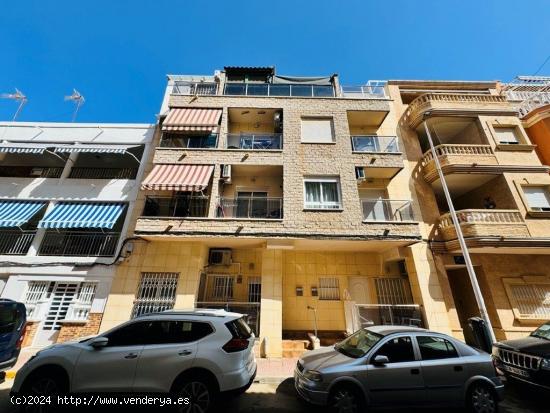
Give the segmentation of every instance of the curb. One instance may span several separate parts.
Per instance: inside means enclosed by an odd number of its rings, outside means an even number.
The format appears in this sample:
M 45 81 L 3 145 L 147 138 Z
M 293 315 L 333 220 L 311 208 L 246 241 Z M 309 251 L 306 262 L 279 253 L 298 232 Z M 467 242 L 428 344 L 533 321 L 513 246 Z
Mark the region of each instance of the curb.
M 292 379 L 292 377 L 291 376 L 285 377 L 269 377 L 265 376 L 267 377 L 259 377 L 255 378 L 254 383 L 265 384 L 279 384 L 288 379 Z

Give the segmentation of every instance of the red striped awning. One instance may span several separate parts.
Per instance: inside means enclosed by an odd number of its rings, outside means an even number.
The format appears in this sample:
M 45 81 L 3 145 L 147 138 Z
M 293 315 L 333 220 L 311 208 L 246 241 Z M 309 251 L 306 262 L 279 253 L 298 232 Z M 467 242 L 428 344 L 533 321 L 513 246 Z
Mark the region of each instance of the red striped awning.
M 162 131 L 195 131 L 218 132 L 220 120 L 222 113 L 222 109 L 180 108 L 174 108 L 169 111 L 162 125 Z
M 144 190 L 162 190 L 185 191 L 202 191 L 207 188 L 214 169 L 214 165 L 198 165 L 164 164 L 157 164 L 142 183 L 141 188 Z

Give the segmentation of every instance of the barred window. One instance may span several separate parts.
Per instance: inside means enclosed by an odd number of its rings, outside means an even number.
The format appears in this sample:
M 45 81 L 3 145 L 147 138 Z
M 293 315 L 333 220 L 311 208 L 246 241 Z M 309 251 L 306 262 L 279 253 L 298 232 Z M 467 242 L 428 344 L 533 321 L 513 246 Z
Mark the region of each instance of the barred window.
M 175 303 L 177 286 L 179 273 L 156 273 L 158 272 L 142 273 L 141 281 L 136 297 L 132 314 L 132 318 L 145 314 L 153 312 L 159 312 L 172 309 Z
M 234 285 L 234 276 L 213 276 L 213 291 L 212 298 L 217 301 L 225 301 L 233 299 Z
M 405 280 L 401 278 L 393 278 L 385 277 L 383 278 L 375 278 L 375 284 L 378 303 L 379 304 L 400 305 L 411 304 L 411 295 L 409 290 L 405 284 Z
M 339 282 L 338 278 L 319 278 L 319 300 L 340 300 L 340 293 Z
M 538 283 L 522 283 L 520 284 L 510 283 L 508 289 L 507 289 L 510 301 L 518 318 L 544 320 L 550 319 L 550 284 Z
M 84 304 L 91 305 L 96 291 L 97 283 L 85 282 L 80 284 L 80 287 L 77 299 L 79 303 Z
M 261 300 L 261 277 L 255 276 L 251 276 L 249 277 L 248 278 L 248 302 L 260 302 Z

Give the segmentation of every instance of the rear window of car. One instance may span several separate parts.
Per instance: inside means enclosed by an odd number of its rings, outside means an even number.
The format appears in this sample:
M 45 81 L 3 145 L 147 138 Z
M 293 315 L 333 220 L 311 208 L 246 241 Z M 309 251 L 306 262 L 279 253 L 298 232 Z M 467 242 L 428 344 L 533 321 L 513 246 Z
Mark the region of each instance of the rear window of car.
M 243 318 L 240 318 L 227 323 L 225 324 L 229 330 L 234 338 L 247 339 L 251 337 L 252 333 L 251 329 Z

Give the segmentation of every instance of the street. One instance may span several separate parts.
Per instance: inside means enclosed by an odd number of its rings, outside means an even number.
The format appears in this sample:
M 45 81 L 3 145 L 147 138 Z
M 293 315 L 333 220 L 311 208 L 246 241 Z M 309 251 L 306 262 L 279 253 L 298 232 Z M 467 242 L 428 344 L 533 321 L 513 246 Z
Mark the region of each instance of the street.
M 264 413 L 269 412 L 292 413 L 311 411 L 311 407 L 297 398 L 293 385 L 293 380 L 289 378 L 278 384 L 256 383 L 243 395 L 238 398 L 224 401 L 215 411 L 221 411 L 229 413 Z M 548 412 L 549 394 L 538 391 L 534 391 L 516 383 L 510 383 L 507 387 L 506 398 L 500 405 L 500 412 L 507 413 L 539 413 Z M 0 413 L 12 413 L 17 412 L 17 407 L 10 404 L 9 397 L 9 391 L 13 380 L 9 380 L 0 386 Z M 437 412 L 441 409 L 415 409 L 419 412 L 430 411 Z M 410 412 L 411 408 L 404 410 L 393 410 L 400 413 Z M 454 412 L 460 412 L 460 410 L 447 409 L 449 413 Z M 97 408 L 98 412 L 107 410 Z M 159 411 L 158 407 L 153 411 Z

